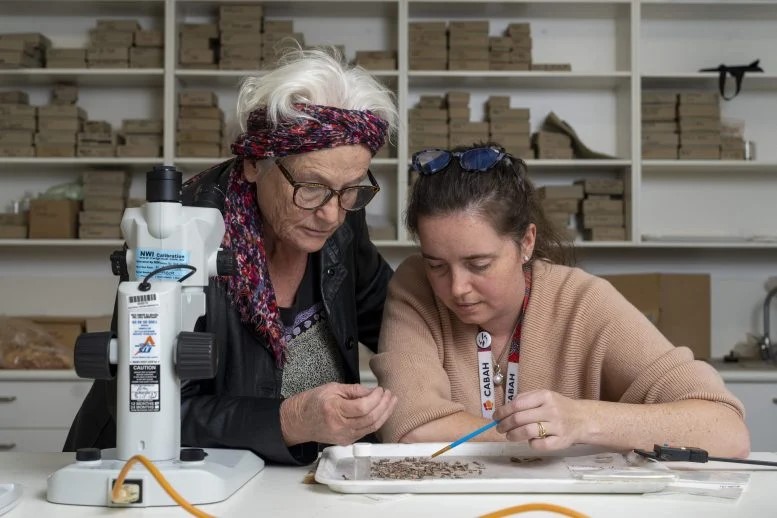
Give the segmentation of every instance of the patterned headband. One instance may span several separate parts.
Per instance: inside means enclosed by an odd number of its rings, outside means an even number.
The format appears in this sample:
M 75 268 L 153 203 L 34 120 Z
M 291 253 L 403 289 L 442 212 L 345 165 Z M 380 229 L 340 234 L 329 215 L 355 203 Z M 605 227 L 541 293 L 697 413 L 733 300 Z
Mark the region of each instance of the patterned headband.
M 368 110 L 351 110 L 319 105 L 295 103 L 294 108 L 312 117 L 292 119 L 275 126 L 268 120 L 266 107 L 261 107 L 251 112 L 247 121 L 247 131 L 239 135 L 231 147 L 234 154 L 247 158 L 263 159 L 268 158 L 276 158 L 345 145 L 365 144 L 374 155 L 384 143 L 388 126 L 387 122 Z

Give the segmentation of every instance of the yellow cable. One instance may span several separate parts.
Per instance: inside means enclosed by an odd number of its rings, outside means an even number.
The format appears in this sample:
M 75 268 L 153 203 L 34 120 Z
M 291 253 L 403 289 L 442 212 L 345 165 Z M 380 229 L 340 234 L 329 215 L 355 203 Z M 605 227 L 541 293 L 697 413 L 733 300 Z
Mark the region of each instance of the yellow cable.
M 159 470 L 149 459 L 142 455 L 133 455 L 125 464 L 120 472 L 112 490 L 111 497 L 113 502 L 119 501 L 120 497 L 120 493 L 127 475 L 133 464 L 139 461 L 154 477 L 160 485 L 176 503 L 191 514 L 199 518 L 214 518 L 213 515 L 208 514 L 196 508 L 182 497 L 170 484 Z
M 529 503 L 498 510 L 481 516 L 478 518 L 500 518 L 520 513 L 532 511 L 546 511 L 553 512 L 573 518 L 588 518 L 588 516 L 579 512 L 566 507 L 554 504 L 544 503 Z

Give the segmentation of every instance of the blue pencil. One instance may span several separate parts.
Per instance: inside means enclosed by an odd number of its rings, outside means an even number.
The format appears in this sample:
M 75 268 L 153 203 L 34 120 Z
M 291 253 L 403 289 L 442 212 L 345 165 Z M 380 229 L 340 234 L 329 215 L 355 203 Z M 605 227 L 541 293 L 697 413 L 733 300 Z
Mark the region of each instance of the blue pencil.
M 439 450 L 431 455 L 431 459 L 471 439 L 493 427 L 497 425 L 499 421 L 495 420 L 458 439 L 452 443 Z

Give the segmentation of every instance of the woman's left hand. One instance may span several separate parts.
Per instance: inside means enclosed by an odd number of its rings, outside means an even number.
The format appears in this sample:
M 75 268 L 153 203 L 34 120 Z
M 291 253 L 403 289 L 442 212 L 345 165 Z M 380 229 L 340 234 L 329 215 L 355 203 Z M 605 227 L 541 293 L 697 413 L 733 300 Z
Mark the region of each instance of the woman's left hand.
M 505 434 L 509 441 L 528 441 L 532 448 L 545 451 L 567 448 L 576 443 L 584 442 L 588 420 L 583 401 L 573 400 L 556 392 L 545 390 L 536 390 L 519 394 L 511 401 L 495 411 L 493 418 L 500 421 L 496 430 Z

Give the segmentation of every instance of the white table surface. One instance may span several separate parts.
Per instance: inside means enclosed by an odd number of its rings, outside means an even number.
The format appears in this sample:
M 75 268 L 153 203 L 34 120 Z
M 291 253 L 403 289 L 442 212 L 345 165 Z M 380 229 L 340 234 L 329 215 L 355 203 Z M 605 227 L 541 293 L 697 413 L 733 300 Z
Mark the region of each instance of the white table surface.
M 347 495 L 331 492 L 327 486 L 302 484 L 302 480 L 309 468 L 269 466 L 225 502 L 197 507 L 213 515 L 227 517 L 258 516 L 285 518 L 290 517 L 342 518 L 349 517 L 389 518 L 406 517 L 475 517 L 504 508 L 526 503 L 547 502 L 566 506 L 593 517 L 700 517 L 707 518 L 730 517 L 777 517 L 777 468 L 766 470 L 752 466 L 718 463 L 692 465 L 698 469 L 748 470 L 751 474 L 751 480 L 745 493 L 738 500 L 732 500 L 686 495 L 589 495 L 521 494 L 365 495 Z M 0 453 L 0 483 L 21 483 L 25 493 L 20 504 L 5 516 L 12 518 L 27 517 L 42 518 L 52 516 L 65 518 L 74 517 L 165 516 L 178 517 L 191 516 L 180 508 L 114 509 L 50 504 L 45 499 L 46 475 L 73 461 L 73 454 L 55 453 Z M 752 458 L 777 461 L 777 453 L 753 453 Z M 530 516 L 559 516 L 555 514 L 534 512 Z

